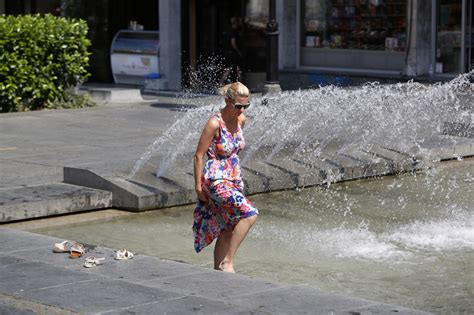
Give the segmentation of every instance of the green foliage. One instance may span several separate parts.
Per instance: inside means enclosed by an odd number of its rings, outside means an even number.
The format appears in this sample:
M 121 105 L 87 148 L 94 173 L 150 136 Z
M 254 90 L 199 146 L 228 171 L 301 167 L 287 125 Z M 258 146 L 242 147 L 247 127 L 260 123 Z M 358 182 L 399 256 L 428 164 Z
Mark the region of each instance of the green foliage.
M 89 61 L 89 54 L 88 49 L 90 42 L 87 38 L 88 27 L 85 21 L 74 19 L 67 19 L 47 14 L 43 16 L 37 15 L 11 16 L 0 15 L 0 111 L 5 112 L 31 110 L 58 107 L 54 104 L 68 103 L 72 96 L 66 91 L 71 87 L 85 81 L 88 76 L 87 68 Z M 80 104 L 87 104 L 88 102 L 74 100 L 68 107 Z

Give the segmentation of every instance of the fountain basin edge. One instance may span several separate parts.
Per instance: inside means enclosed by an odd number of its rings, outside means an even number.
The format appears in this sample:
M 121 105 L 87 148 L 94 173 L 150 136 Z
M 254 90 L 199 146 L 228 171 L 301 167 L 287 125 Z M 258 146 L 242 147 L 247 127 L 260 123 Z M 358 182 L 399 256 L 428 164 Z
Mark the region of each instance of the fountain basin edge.
M 374 146 L 368 150 L 356 150 L 311 160 L 304 160 L 289 158 L 276 158 L 269 161 L 256 161 L 244 162 L 242 166 L 246 194 L 250 195 L 274 191 L 308 187 L 358 179 L 416 171 L 426 167 L 423 161 L 432 160 L 447 160 L 459 157 L 461 152 L 463 157 L 474 156 L 474 147 L 471 142 L 463 145 L 451 145 L 447 142 L 438 142 L 435 148 L 428 142 L 430 149 L 420 149 L 416 156 L 398 151 L 394 148 L 388 148 L 380 146 Z M 190 174 L 179 171 L 173 172 L 165 178 L 157 178 L 152 181 L 142 182 L 121 177 L 103 176 L 93 169 L 70 167 L 64 167 L 64 182 L 70 184 L 93 188 L 112 192 L 112 208 L 133 211 L 142 211 L 188 204 L 196 202 L 192 178 Z

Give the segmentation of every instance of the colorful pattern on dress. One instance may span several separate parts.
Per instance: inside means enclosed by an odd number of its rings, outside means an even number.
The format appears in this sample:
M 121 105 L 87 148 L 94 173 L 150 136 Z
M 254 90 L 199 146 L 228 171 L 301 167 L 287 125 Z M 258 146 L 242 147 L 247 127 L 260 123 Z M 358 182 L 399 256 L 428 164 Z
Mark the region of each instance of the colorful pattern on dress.
M 219 113 L 211 116 L 219 121 L 219 137 L 213 140 L 207 152 L 208 160 L 205 165 L 201 182 L 204 190 L 208 192 L 209 196 L 209 203 L 207 204 L 199 200 L 194 211 L 194 219 L 193 230 L 195 239 L 194 244 L 196 252 L 200 252 L 203 248 L 212 243 L 214 239 L 218 238 L 222 231 L 232 229 L 242 219 L 258 214 L 258 209 L 244 196 L 243 192 L 244 186 L 241 178 L 240 161 L 237 153 L 245 147 L 245 142 L 240 125 L 234 135 L 228 131 Z

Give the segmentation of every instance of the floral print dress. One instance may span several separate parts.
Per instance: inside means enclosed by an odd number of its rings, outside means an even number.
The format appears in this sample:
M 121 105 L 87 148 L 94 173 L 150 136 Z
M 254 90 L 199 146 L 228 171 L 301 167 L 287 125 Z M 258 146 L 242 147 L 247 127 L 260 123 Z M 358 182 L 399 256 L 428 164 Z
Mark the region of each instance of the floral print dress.
M 194 219 L 193 230 L 195 239 L 194 244 L 196 252 L 200 252 L 203 248 L 212 243 L 213 240 L 219 237 L 220 233 L 225 230 L 232 230 L 241 219 L 253 216 L 258 214 L 258 210 L 243 194 L 244 185 L 241 176 L 240 162 L 238 152 L 245 147 L 245 142 L 240 125 L 235 135 L 228 131 L 219 112 L 211 117 L 219 121 L 219 138 L 214 138 L 207 152 L 208 159 L 204 167 L 201 181 L 203 190 L 207 192 L 209 196 L 209 203 L 207 204 L 199 200 L 194 211 Z

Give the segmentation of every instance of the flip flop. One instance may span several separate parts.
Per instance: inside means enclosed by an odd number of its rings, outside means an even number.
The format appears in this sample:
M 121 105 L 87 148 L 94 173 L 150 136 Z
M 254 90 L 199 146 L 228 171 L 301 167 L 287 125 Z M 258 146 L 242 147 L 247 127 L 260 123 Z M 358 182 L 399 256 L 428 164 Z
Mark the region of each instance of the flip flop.
M 117 260 L 121 260 L 132 259 L 134 256 L 134 254 L 130 252 L 125 249 L 120 249 L 115 252 L 114 258 Z
M 71 251 L 67 248 L 67 246 L 69 242 L 70 241 L 66 240 L 60 243 L 55 243 L 53 250 L 53 252 L 58 253 L 62 253 Z
M 85 246 L 79 243 L 74 243 L 70 250 L 70 253 L 69 258 L 74 258 L 72 259 L 80 258 L 85 252 Z
M 98 258 L 91 256 L 86 258 L 84 263 L 84 267 L 89 268 L 96 267 L 94 266 L 101 265 L 103 260 L 105 260 L 105 257 L 99 258 Z

